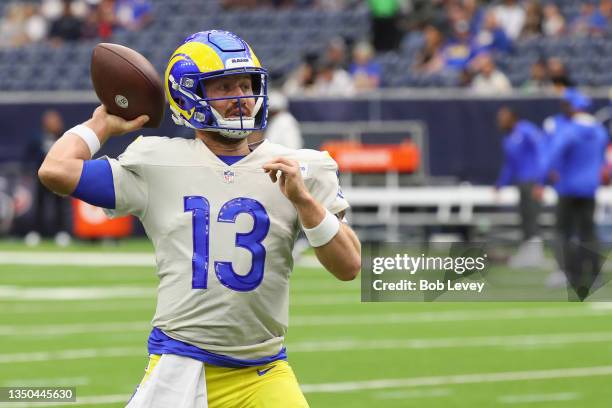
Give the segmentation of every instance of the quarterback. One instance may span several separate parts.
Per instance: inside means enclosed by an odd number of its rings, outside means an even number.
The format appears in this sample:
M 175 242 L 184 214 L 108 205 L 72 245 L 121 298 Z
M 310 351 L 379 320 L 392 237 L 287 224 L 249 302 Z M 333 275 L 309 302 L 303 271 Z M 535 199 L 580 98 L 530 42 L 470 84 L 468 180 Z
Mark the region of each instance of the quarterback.
M 246 138 L 251 132 L 264 129 L 267 121 L 267 73 L 248 44 L 232 33 L 214 30 L 192 34 L 173 52 L 163 78 L 174 123 L 194 129 L 195 138 L 138 137 L 118 158 L 91 159 L 106 139 L 140 129 L 148 119 L 145 115 L 129 122 L 108 113 L 101 105 L 87 121 L 67 131 L 53 146 L 38 172 L 42 182 L 57 194 L 70 195 L 106 209 L 110 215 L 133 214 L 139 218 L 154 245 L 159 283 L 157 305 L 148 342 L 149 363 L 128 407 L 218 408 L 253 407 L 288 408 L 309 407 L 287 360 L 284 338 L 288 327 L 289 277 L 293 267 L 292 248 L 299 231 L 303 230 L 323 266 L 339 280 L 353 280 L 360 271 L 361 253 L 359 240 L 343 219 L 348 205 L 339 189 L 336 163 L 325 153 L 312 150 L 294 150 L 265 141 L 251 152 Z

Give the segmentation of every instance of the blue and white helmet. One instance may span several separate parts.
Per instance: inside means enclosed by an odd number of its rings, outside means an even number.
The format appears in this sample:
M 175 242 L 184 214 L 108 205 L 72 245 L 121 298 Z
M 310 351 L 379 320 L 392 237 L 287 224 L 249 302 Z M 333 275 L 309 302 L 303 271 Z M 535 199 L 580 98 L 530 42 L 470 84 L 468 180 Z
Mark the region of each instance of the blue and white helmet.
M 245 138 L 252 131 L 264 129 L 267 123 L 267 73 L 248 44 L 238 36 L 228 31 L 213 30 L 195 33 L 188 37 L 173 53 L 166 68 L 164 82 L 167 96 L 174 122 L 178 125 L 196 129 L 215 131 L 228 138 L 239 139 Z M 207 96 L 204 81 L 209 79 L 240 74 L 249 74 L 252 79 L 253 95 L 217 98 L 212 99 Z M 208 103 L 215 100 L 237 100 L 240 112 L 237 118 L 225 118 Z M 251 116 L 243 115 L 240 102 L 244 98 L 256 98 L 256 103 Z

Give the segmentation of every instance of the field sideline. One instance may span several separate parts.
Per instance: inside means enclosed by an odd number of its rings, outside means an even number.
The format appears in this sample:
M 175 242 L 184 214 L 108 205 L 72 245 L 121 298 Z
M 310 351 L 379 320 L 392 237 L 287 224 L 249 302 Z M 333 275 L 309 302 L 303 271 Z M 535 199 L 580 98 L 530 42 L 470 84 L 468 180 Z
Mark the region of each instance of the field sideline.
M 562 407 L 609 408 L 612 394 L 612 303 L 571 304 L 565 303 L 395 303 L 373 304 L 360 303 L 360 282 L 339 282 L 318 266 L 309 255 L 296 268 L 292 277 L 292 300 L 289 335 L 287 341 L 289 358 L 312 408 L 362 408 L 375 406 L 387 408 Z M 76 386 L 79 402 L 63 406 L 123 407 L 141 377 L 146 363 L 146 340 L 153 311 L 156 282 L 149 243 L 129 240 L 119 246 L 79 244 L 60 250 L 48 242 L 35 249 L 24 248 L 20 243 L 0 242 L 0 386 Z M 23 406 L 41 407 L 53 405 L 41 403 L 25 404 L 0 403 L 0 407 Z

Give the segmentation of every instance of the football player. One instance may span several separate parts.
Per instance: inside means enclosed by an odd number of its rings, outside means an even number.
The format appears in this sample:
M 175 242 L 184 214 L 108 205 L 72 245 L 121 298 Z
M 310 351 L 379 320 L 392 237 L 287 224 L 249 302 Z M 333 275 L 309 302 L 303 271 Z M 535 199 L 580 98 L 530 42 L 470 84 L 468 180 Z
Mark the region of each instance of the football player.
M 66 132 L 52 148 L 38 172 L 43 184 L 58 194 L 68 194 L 104 208 L 114 215 L 131 214 L 138 216 L 155 248 L 159 285 L 157 306 L 148 343 L 150 359 L 143 379 L 127 407 L 221 408 L 226 407 L 308 407 L 288 362 L 284 342 L 288 320 L 288 281 L 293 266 L 292 247 L 299 230 L 303 229 L 322 265 L 340 280 L 354 280 L 360 269 L 360 242 L 342 217 L 349 205 L 339 190 L 336 163 L 325 153 L 312 150 L 294 150 L 265 141 L 251 152 L 245 137 L 267 125 L 267 73 L 247 43 L 232 33 L 214 30 L 192 34 L 171 56 L 165 74 L 166 95 L 176 124 L 195 129 L 195 138 L 138 137 L 118 159 L 90 159 L 106 139 L 139 129 L 149 119 L 144 115 L 130 122 L 109 114 L 102 105 L 95 110 L 91 119 Z

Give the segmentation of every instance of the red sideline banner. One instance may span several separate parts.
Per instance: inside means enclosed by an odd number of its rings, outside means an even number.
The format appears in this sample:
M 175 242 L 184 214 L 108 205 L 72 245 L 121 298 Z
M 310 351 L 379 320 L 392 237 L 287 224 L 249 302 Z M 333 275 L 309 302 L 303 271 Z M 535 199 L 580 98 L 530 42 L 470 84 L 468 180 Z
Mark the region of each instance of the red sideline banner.
M 420 163 L 420 153 L 416 144 L 409 140 L 406 140 L 399 144 L 362 144 L 358 142 L 336 141 L 325 142 L 321 147 L 321 150 L 326 150 L 330 155 L 338 164 L 340 171 L 347 172 L 376 173 L 392 171 L 407 173 L 411 173 L 417 170 Z
M 107 216 L 101 208 L 89 204 L 77 199 L 72 199 L 74 235 L 80 238 L 119 238 L 128 236 L 132 234 L 133 228 L 132 217 L 129 216 L 111 219 Z

